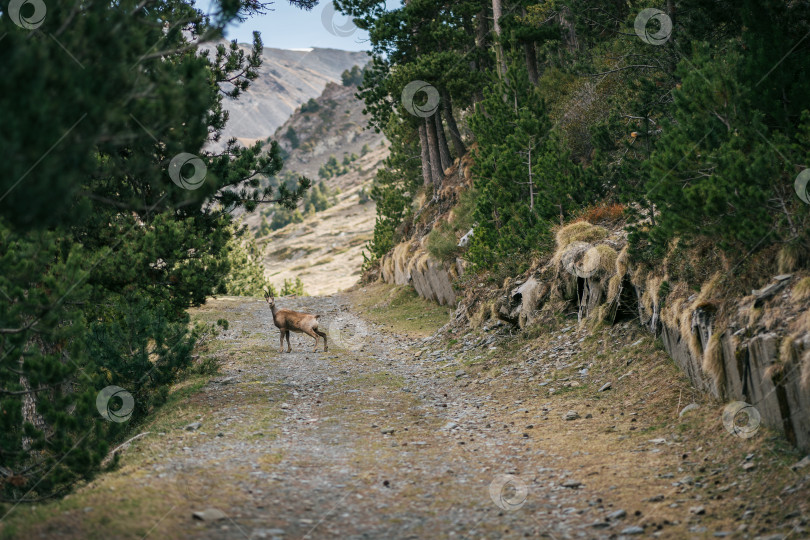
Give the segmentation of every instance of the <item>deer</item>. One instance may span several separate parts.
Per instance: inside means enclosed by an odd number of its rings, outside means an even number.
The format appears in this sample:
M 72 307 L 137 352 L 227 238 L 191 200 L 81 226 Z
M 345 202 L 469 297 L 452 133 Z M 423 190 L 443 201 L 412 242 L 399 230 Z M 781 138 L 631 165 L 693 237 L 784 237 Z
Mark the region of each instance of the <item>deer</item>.
M 266 291 L 265 298 L 272 312 L 274 324 L 280 331 L 280 347 L 279 352 L 283 353 L 284 338 L 286 337 L 288 348 L 288 353 L 292 352 L 289 336 L 291 331 L 298 333 L 304 333 L 315 338 L 315 345 L 314 352 L 317 352 L 319 338 L 322 337 L 324 341 L 324 352 L 328 352 L 327 334 L 318 330 L 318 319 L 321 315 L 315 315 L 283 309 L 278 309 L 275 304 L 275 300 L 273 296 Z

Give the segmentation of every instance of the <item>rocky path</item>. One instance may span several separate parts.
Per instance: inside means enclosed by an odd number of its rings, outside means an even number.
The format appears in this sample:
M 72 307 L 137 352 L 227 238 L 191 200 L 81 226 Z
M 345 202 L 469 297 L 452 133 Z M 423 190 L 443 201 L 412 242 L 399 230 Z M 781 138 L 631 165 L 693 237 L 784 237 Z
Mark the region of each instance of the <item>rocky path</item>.
M 405 538 L 529 536 L 571 537 L 599 517 L 592 509 L 599 502 L 576 490 L 563 461 L 553 450 L 532 446 L 520 426 L 510 425 L 488 408 L 494 397 L 462 390 L 452 377 L 437 377 L 433 368 L 439 354 L 425 354 L 426 360 L 416 359 L 414 353 L 423 347 L 422 341 L 386 333 L 354 316 L 338 298 L 302 298 L 289 307 L 325 314 L 333 341 L 330 352 L 311 353 L 311 340 L 299 336 L 293 354 L 269 352 L 268 357 L 227 365 L 221 380 L 203 389 L 211 412 L 203 423 L 208 431 L 189 442 L 188 457 L 165 465 L 185 471 L 208 467 L 215 460 L 223 482 L 232 477 L 243 494 L 237 504 L 222 509 L 229 517 L 198 531 L 199 536 L 211 538 L 333 537 L 340 538 Z M 260 301 L 232 305 L 230 335 L 240 336 L 258 322 L 264 329 L 273 324 L 268 310 Z M 279 429 L 275 437 L 254 433 L 250 442 L 234 435 L 240 424 L 259 412 L 259 406 L 278 410 Z M 262 387 L 258 404 L 245 405 L 243 398 L 257 386 Z M 528 416 L 515 403 L 517 416 Z
M 321 313 L 332 337 L 329 352 L 312 352 L 312 339 L 293 335 L 294 353 L 280 354 L 271 315 L 263 301 L 228 297 L 211 301 L 195 315 L 204 320 L 229 319 L 229 325 L 207 352 L 223 362 L 219 374 L 198 387 L 186 389 L 181 403 L 126 451 L 121 467 L 66 499 L 58 517 L 49 516 L 32 538 L 208 538 L 212 539 L 305 538 L 615 538 L 641 535 L 668 538 L 757 537 L 745 524 L 744 512 L 761 512 L 751 500 L 757 481 L 751 474 L 727 471 L 709 459 L 711 442 L 687 441 L 674 430 L 659 431 L 644 407 L 659 408 L 658 391 L 634 376 L 632 346 L 622 358 L 625 381 L 613 379 L 613 395 L 601 402 L 584 400 L 574 394 L 593 362 L 579 365 L 584 338 L 573 326 L 559 331 L 542 350 L 522 350 L 532 360 L 508 365 L 496 376 L 471 369 L 436 341 L 401 336 L 357 317 L 343 296 L 279 300 L 280 307 Z M 462 337 L 456 347 L 493 358 L 513 354 L 495 334 L 479 338 Z M 787 521 L 769 511 L 760 515 L 782 539 L 801 526 L 804 514 L 793 513 Z M 621 394 L 622 384 L 644 390 L 642 399 Z M 608 334 L 593 347 L 620 347 Z M 553 370 L 569 367 L 575 376 L 551 378 Z M 750 450 L 737 446 L 712 450 L 743 455 Z

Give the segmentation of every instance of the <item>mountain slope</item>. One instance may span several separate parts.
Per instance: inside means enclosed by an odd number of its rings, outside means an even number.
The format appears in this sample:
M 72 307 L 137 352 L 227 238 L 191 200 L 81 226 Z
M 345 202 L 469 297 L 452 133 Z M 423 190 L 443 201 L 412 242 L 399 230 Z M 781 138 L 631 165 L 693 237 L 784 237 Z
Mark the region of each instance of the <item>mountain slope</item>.
M 329 83 L 322 94 L 304 107 L 297 109 L 275 133 L 273 137 L 288 154 L 279 178 L 304 175 L 317 184 L 320 180 L 333 195 L 334 206 L 308 215 L 302 202 L 299 209 L 302 214 L 302 222 L 289 224 L 270 232 L 267 227 L 282 210 L 271 205 L 242 218 L 250 228 L 262 252 L 266 273 L 273 284 L 279 285 L 286 279 L 302 278 L 307 294 L 330 294 L 349 287 L 359 280 L 363 259 L 361 251 L 371 237 L 375 219 L 375 203 L 361 196 L 361 189 L 368 191 L 377 169 L 388 155 L 388 146 L 384 135 L 365 129 L 367 119 L 363 112 L 363 103 L 355 97 L 357 87 Z M 323 178 L 318 171 L 331 160 L 340 170 Z
M 263 48 L 263 63 L 259 70 L 259 76 L 237 100 L 225 99 L 225 108 L 230 112 L 230 119 L 223 135 L 223 141 L 235 137 L 249 142 L 269 137 L 300 105 L 309 99 L 318 97 L 329 82 L 340 81 L 342 72 L 356 65 L 363 66 L 370 60 L 366 53 L 330 49 L 314 48 L 310 50 L 290 50 Z M 239 44 L 247 54 L 250 50 L 249 45 Z

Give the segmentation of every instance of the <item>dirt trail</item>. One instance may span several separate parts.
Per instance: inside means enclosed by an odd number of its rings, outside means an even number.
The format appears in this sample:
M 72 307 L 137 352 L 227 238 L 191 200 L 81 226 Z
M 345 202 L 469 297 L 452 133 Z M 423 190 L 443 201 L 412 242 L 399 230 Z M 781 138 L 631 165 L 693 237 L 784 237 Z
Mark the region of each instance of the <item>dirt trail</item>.
M 689 440 L 651 414 L 662 407 L 655 397 L 678 389 L 647 388 L 636 372 L 645 369 L 631 360 L 651 355 L 641 349 L 642 338 L 621 350 L 623 378 L 613 378 L 613 391 L 598 393 L 602 380 L 593 380 L 586 390 L 578 381 L 584 380 L 596 354 L 583 350 L 592 340 L 593 351 L 622 347 L 621 339 L 636 339 L 614 330 L 589 340 L 573 325 L 553 331 L 542 349 L 512 349 L 505 327 L 483 335 L 460 336 L 451 353 L 435 339 L 406 337 L 359 318 L 351 311 L 347 296 L 278 299 L 279 307 L 320 313 L 332 338 L 329 351 L 313 353 L 311 338 L 293 335 L 293 353 L 278 354 L 278 336 L 265 302 L 256 299 L 220 298 L 197 310 L 194 316 L 211 322 L 224 317 L 231 323 L 208 352 L 223 361 L 219 375 L 177 390 L 179 398 L 125 453 L 121 466 L 49 509 L 31 510 L 36 525 L 18 537 L 67 538 L 519 538 L 613 538 L 640 534 L 668 538 L 699 538 L 722 534 L 754 538 L 757 532 L 803 531 L 805 502 L 798 511 L 790 501 L 807 499 L 805 483 L 795 484 L 794 493 L 764 509 L 750 496 L 765 498 L 768 489 L 757 474 L 775 476 L 766 464 L 743 474 L 725 462 L 760 450 L 746 441 Z M 486 358 L 507 360 L 493 372 L 479 369 Z M 509 355 L 531 356 L 529 361 L 509 362 Z M 655 366 L 669 377 L 670 365 L 660 361 Z M 476 354 L 473 362 L 459 363 L 461 354 Z M 576 376 L 554 377 L 554 372 L 565 369 Z M 622 384 L 645 394 L 623 394 Z M 758 529 L 744 531 L 755 517 Z M 202 520 L 192 518 L 193 512 L 206 512 Z M 16 536 L 8 529 L 0 538 Z
M 560 457 L 550 450 L 534 448 L 522 434 L 506 428 L 487 411 L 491 396 L 464 391 L 450 378 L 435 377 L 433 360 L 414 360 L 414 353 L 424 343 L 388 333 L 352 314 L 339 298 L 302 298 L 284 306 L 321 313 L 331 325 L 332 347 L 328 353 L 311 353 L 312 340 L 299 336 L 293 353 L 280 355 L 274 350 L 265 361 L 229 364 L 222 378 L 235 377 L 228 385 L 214 384 L 204 388 L 213 412 L 207 420 L 223 437 L 199 441 L 179 465 L 182 469 L 200 467 L 212 459 L 222 464 L 218 472 L 225 479 L 247 468 L 255 469 L 238 486 L 249 495 L 225 510 L 231 517 L 224 527 L 207 528 L 199 535 L 211 538 L 262 538 L 283 537 L 392 538 L 422 538 L 542 534 L 564 538 L 596 518 L 578 513 L 579 508 L 589 508 L 585 496 L 554 481 L 564 474 Z M 280 432 L 276 438 L 249 443 L 229 437 L 228 430 L 243 417 L 253 414 L 253 407 L 240 404 L 241 387 L 255 381 L 270 383 L 268 406 L 281 408 Z M 228 334 L 238 335 L 256 330 L 246 326 L 258 322 L 266 329 L 272 322 L 269 312 L 261 302 L 239 302 L 224 311 L 234 321 Z M 504 511 L 491 500 L 490 484 L 504 474 L 516 475 L 504 491 L 504 505 L 524 506 L 519 511 Z M 265 472 L 258 466 L 266 455 L 278 456 L 272 471 Z

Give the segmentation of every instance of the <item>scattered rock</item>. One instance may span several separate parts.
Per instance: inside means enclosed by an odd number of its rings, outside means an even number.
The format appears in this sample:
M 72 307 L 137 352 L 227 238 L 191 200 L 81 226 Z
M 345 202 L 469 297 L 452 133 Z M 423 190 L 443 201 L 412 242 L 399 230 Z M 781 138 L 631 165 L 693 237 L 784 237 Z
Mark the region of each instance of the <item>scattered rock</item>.
M 753 469 L 756 467 L 755 463 L 751 462 L 747 462 L 742 465 L 742 469 L 746 471 L 748 471 Z
M 635 535 L 642 534 L 644 533 L 644 529 L 642 527 L 638 526 L 631 526 L 626 528 L 621 531 L 621 534 L 628 535 Z
M 287 403 L 282 403 L 280 406 L 281 409 L 290 409 L 290 405 Z
M 611 382 L 607 382 L 597 391 L 599 392 L 603 392 L 607 390 L 611 389 L 612 384 Z
M 227 515 L 222 511 L 218 509 L 214 508 L 210 508 L 202 511 L 198 511 L 193 513 L 193 518 L 202 521 L 218 521 L 227 518 Z
M 575 420 L 580 418 L 580 416 L 577 412 L 573 410 L 570 410 L 564 414 L 562 418 L 567 421 L 570 421 Z
M 183 428 L 187 431 L 195 431 L 201 428 L 201 424 L 202 426 L 201 422 L 194 422 L 187 425 Z
M 442 428 L 445 430 L 451 430 L 457 427 L 457 424 L 454 422 L 449 422 Z
M 627 513 L 624 509 L 620 509 L 611 513 L 606 516 L 607 519 L 612 521 L 613 520 L 621 519 L 625 517 Z
M 385 428 L 381 430 L 381 433 L 384 435 L 391 435 L 395 433 L 395 429 L 393 428 Z
M 455 372 L 455 377 L 458 378 L 462 377 L 466 375 L 466 373 L 465 371 L 460 369 Z
M 707 512 L 706 511 L 704 506 L 694 506 L 689 508 L 689 512 L 696 515 L 703 515 Z
M 562 486 L 563 487 L 572 489 L 576 489 L 583 485 L 579 482 L 574 480 L 567 480 L 561 484 Z

